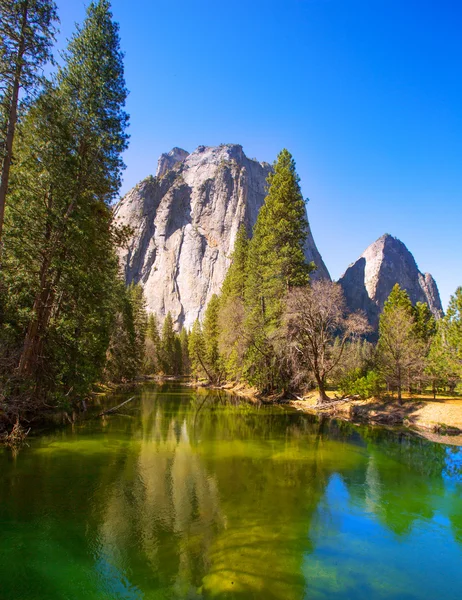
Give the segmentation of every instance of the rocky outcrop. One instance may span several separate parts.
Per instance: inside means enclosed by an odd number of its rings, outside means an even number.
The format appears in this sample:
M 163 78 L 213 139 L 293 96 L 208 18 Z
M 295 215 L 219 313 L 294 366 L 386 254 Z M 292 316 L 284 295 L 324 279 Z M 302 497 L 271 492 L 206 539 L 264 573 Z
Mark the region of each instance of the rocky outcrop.
M 237 232 L 241 224 L 245 223 L 250 230 L 254 224 L 265 197 L 267 177 L 271 169 L 269 164 L 247 159 L 240 145 L 223 145 L 218 147 L 199 147 L 192 153 L 176 148 L 160 157 L 156 177 L 148 177 L 128 193 L 115 208 L 115 217 L 118 224 L 130 226 L 133 232 L 127 246 L 120 251 L 119 257 L 127 283 L 139 283 L 144 287 L 148 310 L 157 313 L 161 319 L 170 311 L 177 324 L 190 328 L 197 317 L 201 318 L 210 297 L 219 292 L 228 268 Z M 330 277 L 310 233 L 305 250 L 307 260 L 314 261 L 318 268 L 313 277 Z
M 413 256 L 402 242 L 390 235 L 386 234 L 368 247 L 358 260 L 349 267 L 339 281 L 343 289 L 348 307 L 351 311 L 361 310 L 365 312 L 372 327 L 377 329 L 380 312 L 393 287 L 397 283 L 407 291 L 412 302 L 426 302 L 434 315 L 440 317 L 443 311 L 437 286 L 432 276 L 428 273 L 422 274 L 419 270 Z
M 166 172 L 170 170 L 179 163 L 183 162 L 189 155 L 189 153 L 181 148 L 175 147 L 168 153 L 164 153 L 160 156 L 158 160 L 158 164 L 156 173 L 156 177 L 162 177 Z

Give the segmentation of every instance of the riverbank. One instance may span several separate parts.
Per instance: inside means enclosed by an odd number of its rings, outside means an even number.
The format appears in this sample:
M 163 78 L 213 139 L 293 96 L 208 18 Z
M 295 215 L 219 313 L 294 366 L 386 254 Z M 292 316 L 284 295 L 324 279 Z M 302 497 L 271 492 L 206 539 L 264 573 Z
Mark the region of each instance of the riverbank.
M 338 399 L 334 393 L 329 393 L 332 402 L 321 406 L 317 404 L 318 394 L 314 391 L 300 399 L 289 398 L 285 395 L 265 396 L 259 393 L 257 389 L 243 384 L 233 384 L 229 383 L 217 386 L 204 383 L 189 382 L 190 387 L 206 387 L 223 390 L 252 402 L 258 402 L 270 404 L 286 404 L 304 413 L 339 419 L 359 424 L 365 424 L 383 426 L 390 428 L 407 428 L 434 442 L 462 446 L 462 398 L 440 396 L 435 399 L 423 396 L 404 397 L 401 405 L 396 399 L 388 397 L 363 400 L 354 398 Z
M 100 383 L 95 385 L 93 391 L 86 397 L 68 407 L 47 405 L 43 403 L 37 403 L 30 405 L 24 402 L 17 401 L 8 405 L 0 405 L 0 445 L 17 445 L 23 442 L 30 433 L 35 434 L 94 417 L 97 412 L 98 408 L 102 407 L 102 399 L 109 395 L 122 394 L 135 390 L 141 385 L 151 382 L 156 383 L 162 383 L 166 379 L 158 377 L 140 377 L 133 381 L 121 383 Z
M 404 398 L 401 404 L 396 399 L 390 398 L 379 399 L 371 398 L 366 400 L 352 399 L 333 400 L 331 404 L 322 406 L 316 406 L 317 397 L 314 393 L 301 400 L 292 400 L 288 403 L 298 410 L 311 414 L 322 414 L 332 418 L 337 418 L 357 423 L 362 423 L 392 427 L 406 427 L 433 441 L 453 445 L 462 446 L 462 398 L 452 398 L 440 397 L 435 400 L 421 396 Z

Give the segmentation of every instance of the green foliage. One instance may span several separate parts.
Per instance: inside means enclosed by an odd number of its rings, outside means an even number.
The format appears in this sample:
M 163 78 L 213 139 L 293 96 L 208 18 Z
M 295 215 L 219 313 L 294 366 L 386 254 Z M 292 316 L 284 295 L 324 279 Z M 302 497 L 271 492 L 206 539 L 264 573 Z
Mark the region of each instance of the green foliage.
M 222 301 L 231 298 L 240 298 L 243 302 L 245 298 L 245 292 L 247 277 L 247 264 L 249 241 L 245 225 L 241 225 L 237 234 L 233 252 L 231 259 L 231 263 L 223 283 L 221 295 Z
M 160 367 L 163 374 L 171 376 L 178 375 L 181 371 L 181 366 L 179 362 L 181 359 L 181 349 L 178 349 L 177 337 L 174 328 L 173 321 L 170 311 L 166 316 L 163 323 L 160 350 Z
M 391 311 L 395 308 L 400 307 L 406 311 L 410 314 L 413 314 L 414 312 L 412 303 L 406 290 L 402 289 L 399 284 L 395 284 L 390 293 L 387 299 L 384 304 L 383 315 Z
M 454 366 L 459 376 L 462 377 L 462 287 L 459 287 L 453 296 L 451 296 L 447 312 L 442 321 L 442 331 L 449 358 L 451 362 Z
M 346 374 L 340 381 L 338 387 L 345 395 L 354 396 L 358 396 L 363 399 L 366 399 L 380 395 L 383 384 L 383 379 L 379 373 L 375 371 L 369 371 L 364 375 L 361 369 L 356 369 Z
M 69 400 L 81 397 L 102 374 L 113 327 L 127 328 L 130 299 L 121 299 L 117 260 L 114 243 L 116 238 L 110 203 L 118 191 L 123 165 L 121 155 L 127 144 L 126 130 L 127 116 L 123 109 L 126 94 L 117 25 L 113 23 L 108 1 L 90 2 L 84 24 L 71 39 L 64 63 L 55 79 L 38 98 L 22 122 L 17 134 L 4 239 L 3 297 L 9 355 L 16 363 L 18 378 L 29 384 L 34 398 L 66 396 Z
M 0 0 L 0 76 L 2 84 L 0 95 L 3 105 L 11 99 L 12 88 L 15 77 L 19 75 L 19 86 L 28 93 L 36 88 L 42 78 L 41 68 L 52 59 L 52 47 L 56 32 L 56 25 L 58 21 L 55 1 L 45 0 Z
M 191 375 L 196 379 L 207 375 L 206 369 L 204 367 L 205 353 L 206 351 L 204 338 L 201 325 L 198 319 L 196 319 L 189 335 L 188 345 Z
M 215 293 L 211 298 L 207 306 L 204 317 L 203 330 L 204 346 L 205 350 L 204 359 L 204 363 L 206 364 L 208 373 L 212 378 L 214 382 L 218 382 L 221 378 L 222 370 L 222 361 L 219 350 L 219 321 L 220 299 Z
M 160 352 L 161 340 L 159 330 L 157 315 L 154 313 L 150 313 L 148 317 L 146 340 L 145 361 L 143 370 L 145 374 L 150 375 L 157 374 L 160 370 Z
M 451 298 L 447 312 L 443 319 L 439 321 L 436 334 L 432 339 L 426 368 L 426 372 L 432 383 L 434 394 L 439 387 L 448 386 L 451 390 L 462 377 L 462 287 L 459 287 Z
M 435 317 L 433 315 L 427 303 L 417 302 L 414 308 L 415 329 L 416 335 L 424 344 L 429 344 L 436 333 L 437 326 Z
M 145 359 L 145 347 L 147 326 L 148 322 L 143 291 L 140 285 L 132 285 L 127 288 L 120 283 L 119 290 L 119 307 L 117 311 L 107 355 L 105 374 L 107 380 L 115 383 L 132 380 L 141 373 Z
M 246 341 L 244 329 L 245 311 L 244 304 L 248 273 L 247 272 L 247 264 L 249 241 L 246 229 L 243 224 L 238 231 L 230 265 L 222 287 L 218 317 L 218 327 L 219 331 L 218 346 L 222 361 L 223 368 L 227 378 L 231 380 L 240 380 L 243 374 L 243 362 L 246 349 Z
M 57 17 L 55 2 L 48 0 L 0 0 L 0 239 L 1 241 L 5 207 L 9 186 L 10 172 L 13 160 L 13 147 L 20 105 L 26 106 L 32 95 L 38 88 L 43 79 L 42 74 L 44 65 L 52 59 L 51 47 L 55 37 Z
M 396 387 L 398 394 L 398 399 L 401 400 L 402 388 L 406 382 L 409 389 L 423 369 L 426 349 L 424 344 L 417 334 L 416 326 L 415 311 L 407 293 L 396 284 L 385 304 L 379 323 L 379 331 L 378 352 L 380 371 L 390 386 Z
M 248 274 L 246 290 L 246 299 L 250 315 L 249 324 L 263 328 L 268 332 L 275 329 L 279 326 L 285 294 L 292 287 L 307 285 L 309 278 L 309 273 L 315 266 L 306 262 L 304 248 L 308 233 L 308 225 L 304 200 L 299 185 L 299 178 L 295 169 L 295 162 L 289 152 L 285 149 L 279 154 L 274 166 L 274 170 L 268 177 L 268 193 L 258 215 L 249 247 L 248 258 Z
M 185 376 L 189 376 L 191 367 L 190 367 L 189 344 L 189 336 L 187 330 L 183 327 L 180 333 L 179 337 L 181 352 L 181 374 Z
M 245 310 L 244 332 L 248 348 L 245 357 L 245 374 L 249 381 L 263 390 L 275 390 L 284 386 L 286 376 L 283 367 L 284 363 L 278 355 L 275 336 L 280 328 L 285 298 L 290 288 L 306 285 L 309 280 L 309 273 L 315 266 L 306 262 L 304 248 L 308 233 L 305 204 L 299 186 L 299 178 L 295 169 L 295 163 L 289 152 L 285 149 L 279 154 L 274 166 L 274 171 L 268 176 L 268 194 L 258 216 L 249 245 L 246 263 Z

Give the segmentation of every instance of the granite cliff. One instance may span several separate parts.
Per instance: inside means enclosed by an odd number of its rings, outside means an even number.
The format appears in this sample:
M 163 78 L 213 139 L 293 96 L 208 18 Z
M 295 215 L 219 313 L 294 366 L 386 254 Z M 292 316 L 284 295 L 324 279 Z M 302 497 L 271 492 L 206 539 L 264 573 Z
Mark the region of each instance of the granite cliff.
M 339 281 L 343 289 L 349 310 L 363 310 L 367 315 L 370 325 L 377 329 L 380 312 L 393 287 L 397 283 L 407 291 L 413 304 L 419 301 L 426 302 L 434 315 L 440 317 L 443 311 L 437 285 L 430 273 L 421 274 L 413 256 L 402 242 L 396 238 L 386 234 L 369 246 L 356 262 L 350 265 Z
M 148 310 L 156 313 L 162 321 L 169 310 L 177 324 L 190 328 L 197 317 L 201 318 L 211 295 L 219 292 L 228 268 L 238 229 L 243 222 L 251 230 L 265 197 L 266 179 L 271 169 L 269 164 L 247 159 L 241 146 L 228 144 L 215 147 L 199 147 L 191 154 L 179 148 L 175 148 L 159 158 L 156 176 L 147 178 L 130 191 L 115 207 L 116 223 L 131 226 L 133 233 L 127 246 L 121 250 L 119 256 L 126 283 L 140 283 L 144 288 Z M 312 276 L 329 278 L 329 274 L 317 249 L 310 230 L 305 250 L 307 260 L 316 262 L 317 270 Z

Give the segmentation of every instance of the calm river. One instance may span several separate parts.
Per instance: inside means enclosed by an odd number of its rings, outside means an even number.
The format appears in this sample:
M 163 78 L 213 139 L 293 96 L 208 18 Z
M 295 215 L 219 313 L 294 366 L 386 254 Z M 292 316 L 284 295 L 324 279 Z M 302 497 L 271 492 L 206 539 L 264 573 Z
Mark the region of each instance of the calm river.
M 460 450 L 380 430 L 315 419 L 284 408 L 247 405 L 225 394 L 172 385 L 142 387 L 121 414 L 99 418 L 33 440 L 15 456 L 8 450 L 0 450 L 0 600 L 187 599 L 214 598 L 278 600 L 327 599 L 459 600 L 462 596 L 462 456 Z M 119 396 L 104 400 L 113 406 L 124 399 Z

